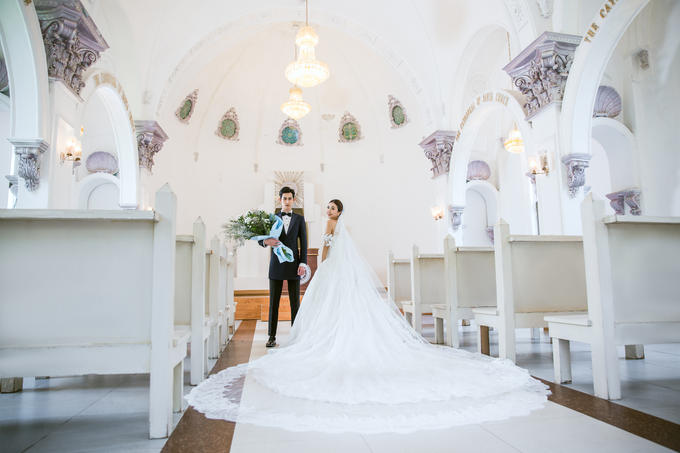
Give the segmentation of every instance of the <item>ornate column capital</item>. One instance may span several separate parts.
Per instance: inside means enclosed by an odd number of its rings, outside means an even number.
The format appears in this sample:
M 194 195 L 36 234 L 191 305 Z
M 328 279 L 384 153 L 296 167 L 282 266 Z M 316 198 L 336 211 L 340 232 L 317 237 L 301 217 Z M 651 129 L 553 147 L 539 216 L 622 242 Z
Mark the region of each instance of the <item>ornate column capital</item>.
M 47 59 L 48 74 L 51 79 L 62 81 L 66 86 L 78 96 L 85 84 L 82 79 L 82 73 L 98 59 L 100 53 L 109 47 L 99 31 L 96 25 L 79 0 L 35 0 L 35 8 L 40 22 Z
M 513 84 L 527 98 L 524 107 L 527 121 L 544 108 L 553 103 L 561 104 L 567 77 L 572 63 L 575 50 L 581 42 L 581 36 L 550 32 L 546 31 L 542 34 L 507 65 L 503 69 L 512 79 Z
M 588 154 L 571 154 L 565 156 L 561 159 L 567 169 L 567 177 L 568 175 L 567 184 L 569 189 L 569 193 L 571 198 L 575 197 L 581 187 L 585 185 L 586 178 L 585 173 L 585 169 L 589 166 L 589 162 L 592 156 Z
M 432 166 L 433 178 L 443 175 L 448 174 L 450 166 L 450 161 L 457 132 L 455 131 L 437 130 L 429 136 L 422 140 L 419 144 L 424 151 L 426 157 L 432 161 Z
M 455 206 L 449 205 L 448 208 L 449 216 L 451 224 L 451 228 L 455 231 L 459 229 L 462 221 L 462 217 L 464 209 L 464 206 Z
M 616 215 L 625 215 L 625 207 L 628 206 L 631 215 L 641 215 L 640 199 L 641 191 L 637 188 L 629 188 L 608 194 L 606 196 L 610 201 L 610 205 L 615 211 Z
M 164 143 L 168 138 L 167 134 L 163 130 L 157 121 L 149 120 L 137 120 L 135 124 L 138 148 L 139 163 L 140 167 L 146 168 L 150 173 L 154 164 L 154 156 L 161 150 Z
M 17 175 L 24 180 L 26 188 L 30 191 L 34 191 L 39 187 L 40 173 L 40 157 L 49 147 L 48 143 L 41 139 L 26 139 L 8 138 L 14 147 L 15 153 L 18 159 Z

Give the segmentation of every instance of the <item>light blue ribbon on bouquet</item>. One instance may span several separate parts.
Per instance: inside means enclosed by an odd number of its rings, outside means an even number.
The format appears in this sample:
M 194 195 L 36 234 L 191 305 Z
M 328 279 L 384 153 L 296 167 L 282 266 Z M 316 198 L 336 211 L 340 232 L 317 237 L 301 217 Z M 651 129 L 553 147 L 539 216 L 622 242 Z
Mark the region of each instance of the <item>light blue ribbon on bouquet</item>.
M 269 235 L 261 235 L 252 237 L 251 240 L 256 240 L 256 241 L 269 239 L 273 238 L 278 240 L 280 236 L 283 229 L 283 222 L 281 218 L 277 216 L 275 216 L 274 224 L 271 229 Z M 288 247 L 282 244 L 273 248 L 273 251 L 279 260 L 280 263 L 287 262 L 293 262 L 294 258 L 293 251 Z

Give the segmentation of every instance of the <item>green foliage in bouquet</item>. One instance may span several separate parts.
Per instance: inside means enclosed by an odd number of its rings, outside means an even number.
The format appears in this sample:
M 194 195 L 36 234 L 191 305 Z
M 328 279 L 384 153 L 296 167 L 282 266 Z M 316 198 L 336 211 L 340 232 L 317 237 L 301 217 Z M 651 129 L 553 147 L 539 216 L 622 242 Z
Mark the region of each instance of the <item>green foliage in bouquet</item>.
M 239 216 L 238 218 L 229 220 L 223 227 L 225 236 L 230 240 L 235 242 L 237 247 L 244 245 L 245 241 L 257 236 L 268 236 L 275 221 L 275 215 L 262 210 L 252 210 L 243 215 Z

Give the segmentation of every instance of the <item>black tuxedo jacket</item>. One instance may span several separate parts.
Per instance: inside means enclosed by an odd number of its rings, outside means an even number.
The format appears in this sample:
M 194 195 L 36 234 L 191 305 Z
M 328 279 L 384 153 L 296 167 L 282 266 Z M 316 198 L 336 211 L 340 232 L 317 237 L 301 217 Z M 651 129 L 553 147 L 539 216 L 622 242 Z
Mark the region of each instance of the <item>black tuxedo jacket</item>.
M 284 227 L 278 240 L 288 247 L 293 251 L 294 257 L 293 262 L 286 262 L 280 263 L 278 259 L 274 254 L 272 249 L 270 258 L 269 275 L 269 279 L 274 280 L 290 280 L 299 279 L 297 272 L 300 263 L 307 263 L 307 235 L 304 217 L 293 212 L 287 234 Z M 266 247 L 262 241 L 258 241 L 261 246 Z M 281 213 L 277 213 L 276 216 L 281 217 Z

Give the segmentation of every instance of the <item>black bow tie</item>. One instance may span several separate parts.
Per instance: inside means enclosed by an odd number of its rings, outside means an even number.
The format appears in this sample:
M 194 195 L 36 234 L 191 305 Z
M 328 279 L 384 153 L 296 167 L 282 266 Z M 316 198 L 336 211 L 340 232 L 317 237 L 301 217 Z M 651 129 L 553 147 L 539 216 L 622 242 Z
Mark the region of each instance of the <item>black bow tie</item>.
M 292 213 L 288 212 L 281 212 L 281 216 L 283 217 L 284 216 L 288 216 L 292 217 Z

